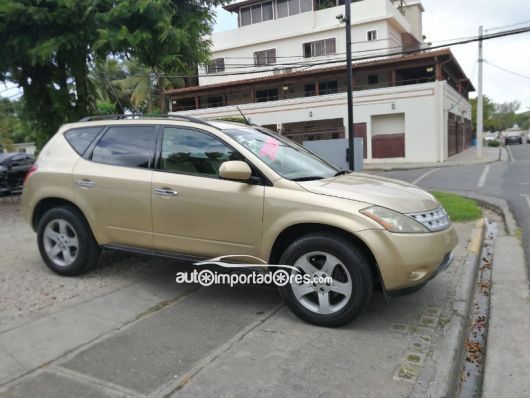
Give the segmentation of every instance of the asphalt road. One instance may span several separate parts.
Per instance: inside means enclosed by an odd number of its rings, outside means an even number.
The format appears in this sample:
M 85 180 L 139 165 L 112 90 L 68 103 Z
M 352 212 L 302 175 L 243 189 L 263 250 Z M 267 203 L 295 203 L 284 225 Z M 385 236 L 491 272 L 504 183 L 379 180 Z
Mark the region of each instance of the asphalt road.
M 510 160 L 506 162 L 498 162 L 486 165 L 474 165 L 449 167 L 441 168 L 383 172 L 378 174 L 414 183 L 429 190 L 456 191 L 468 191 L 501 198 L 507 201 L 518 225 L 523 230 L 523 244 L 527 265 L 530 270 L 530 144 L 507 146 Z

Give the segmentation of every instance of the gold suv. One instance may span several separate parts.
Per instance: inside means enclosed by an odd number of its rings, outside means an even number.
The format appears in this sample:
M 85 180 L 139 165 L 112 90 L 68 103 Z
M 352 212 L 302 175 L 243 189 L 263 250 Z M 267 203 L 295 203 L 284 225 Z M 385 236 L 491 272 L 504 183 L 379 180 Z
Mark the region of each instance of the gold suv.
M 160 255 L 202 259 L 227 255 L 255 256 L 270 264 L 290 265 L 304 275 L 321 276 L 318 283 L 292 282 L 279 289 L 291 310 L 305 321 L 324 326 L 336 326 L 348 323 L 366 308 L 376 287 L 389 296 L 415 291 L 450 264 L 457 237 L 445 211 L 433 196 L 413 185 L 380 177 L 340 170 L 285 137 L 258 126 L 180 117 L 117 118 L 87 118 L 78 123 L 64 125 L 46 145 L 26 177 L 22 200 L 23 215 L 37 233 L 40 253 L 47 266 L 60 275 L 77 275 L 88 271 L 97 264 L 101 249 L 117 249 Z

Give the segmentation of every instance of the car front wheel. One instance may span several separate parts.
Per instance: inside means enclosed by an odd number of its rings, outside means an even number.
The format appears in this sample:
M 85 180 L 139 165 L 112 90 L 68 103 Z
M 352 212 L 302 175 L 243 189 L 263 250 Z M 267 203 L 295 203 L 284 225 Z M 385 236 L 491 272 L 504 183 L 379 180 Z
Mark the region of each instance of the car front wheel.
M 38 224 L 37 233 L 38 246 L 42 258 L 48 267 L 58 274 L 66 276 L 73 276 L 82 274 L 95 267 L 98 261 L 100 253 L 100 248 L 95 240 L 89 227 L 81 213 L 74 208 L 68 207 L 58 207 L 50 210 L 44 214 Z
M 290 269 L 291 279 L 287 285 L 280 287 L 280 291 L 288 306 L 294 314 L 304 321 L 320 326 L 337 327 L 349 323 L 365 310 L 371 299 L 373 291 L 373 278 L 369 262 L 365 255 L 349 241 L 339 236 L 315 234 L 301 237 L 289 246 L 280 259 L 280 265 L 291 265 L 298 270 Z M 292 275 L 300 273 L 297 281 Z

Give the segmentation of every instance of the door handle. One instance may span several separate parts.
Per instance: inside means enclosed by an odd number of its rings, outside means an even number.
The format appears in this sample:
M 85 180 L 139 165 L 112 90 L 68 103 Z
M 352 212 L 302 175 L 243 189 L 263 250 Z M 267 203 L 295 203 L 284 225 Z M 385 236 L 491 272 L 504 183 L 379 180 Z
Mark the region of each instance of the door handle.
M 81 180 L 77 180 L 76 183 L 79 187 L 87 189 L 88 188 L 92 188 L 96 186 L 95 182 L 92 181 L 88 179 L 83 179 Z
M 165 197 L 170 197 L 177 196 L 178 193 L 169 188 L 163 187 L 165 188 L 158 188 L 154 189 L 154 191 L 157 195 Z

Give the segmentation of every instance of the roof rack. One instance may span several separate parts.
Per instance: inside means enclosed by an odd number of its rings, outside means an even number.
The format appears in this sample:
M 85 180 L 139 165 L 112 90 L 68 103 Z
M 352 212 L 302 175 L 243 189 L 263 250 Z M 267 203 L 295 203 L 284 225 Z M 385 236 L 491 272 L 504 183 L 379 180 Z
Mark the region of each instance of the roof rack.
M 113 115 L 98 115 L 88 116 L 83 118 L 78 121 L 81 122 L 86 122 L 93 121 L 110 120 L 137 119 L 178 119 L 197 123 L 206 125 L 210 125 L 209 123 L 203 120 L 189 116 L 180 115 L 158 114 L 115 114 Z

